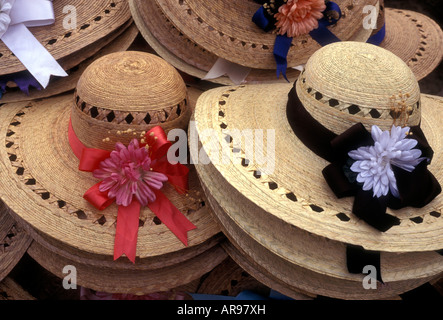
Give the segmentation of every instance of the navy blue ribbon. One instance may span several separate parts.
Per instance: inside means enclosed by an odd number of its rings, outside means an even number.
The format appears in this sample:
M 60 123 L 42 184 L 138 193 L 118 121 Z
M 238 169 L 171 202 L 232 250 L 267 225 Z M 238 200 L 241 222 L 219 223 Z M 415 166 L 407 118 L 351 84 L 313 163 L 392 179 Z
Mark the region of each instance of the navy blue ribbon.
M 386 25 L 384 24 L 382 28 L 375 34 L 370 37 L 367 41 L 367 43 L 373 44 L 379 46 L 383 41 L 385 37 L 386 33 Z
M 326 9 L 323 11 L 324 17 L 318 21 L 318 28 L 313 30 L 309 33 L 311 37 L 321 45 L 324 46 L 331 43 L 341 41 L 332 32 L 327 29 L 327 27 L 337 23 L 340 19 L 342 15 L 340 7 L 336 3 L 329 1 L 326 5 Z M 277 77 L 278 79 L 281 73 L 285 79 L 289 82 L 286 75 L 287 63 L 287 57 L 293 38 L 286 35 L 277 35 L 273 52 L 277 67 Z M 267 13 L 262 5 L 253 16 L 252 21 L 259 27 L 265 31 L 269 31 L 275 27 L 275 19 Z M 338 13 L 338 19 L 327 17 L 325 13 L 330 11 L 334 11 Z

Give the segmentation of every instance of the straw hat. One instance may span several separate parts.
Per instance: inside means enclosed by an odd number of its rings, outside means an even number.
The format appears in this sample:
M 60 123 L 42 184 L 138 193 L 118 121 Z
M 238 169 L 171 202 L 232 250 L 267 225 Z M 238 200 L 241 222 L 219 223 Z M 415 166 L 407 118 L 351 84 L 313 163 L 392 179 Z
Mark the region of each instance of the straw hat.
M 23 229 L 20 225 L 16 223 L 9 213 L 5 205 L 0 201 L 0 283 L 4 280 L 26 252 L 31 243 L 32 239 Z
M 263 32 L 251 21 L 251 17 L 260 5 L 252 1 L 242 2 L 239 6 L 225 5 L 220 2 L 199 6 L 192 1 L 182 1 L 169 4 L 165 1 L 152 0 L 148 1 L 130 0 L 130 6 L 132 15 L 143 36 L 158 54 L 177 68 L 200 79 L 204 78 L 219 57 L 234 63 L 251 67 L 251 70 L 244 82 L 248 83 L 285 82 L 283 78 L 277 79 L 275 73 L 275 64 L 272 51 L 276 34 Z M 434 21 L 425 16 L 412 12 L 386 9 L 386 38 L 381 45 L 402 57 L 405 62 L 410 62 L 419 80 L 432 71 L 441 59 L 439 48 L 442 42 L 442 31 Z M 338 36 L 341 40 L 367 41 L 370 36 L 374 36 L 384 25 L 385 17 L 384 1 L 379 1 L 351 4 L 345 1 L 336 1 L 342 10 L 343 16 L 336 26 L 330 28 L 336 35 L 341 30 L 345 33 Z M 294 67 L 305 63 L 307 58 L 321 46 L 308 36 L 301 36 L 293 41 L 288 60 L 288 67 Z M 378 28 L 373 32 L 362 28 L 363 8 L 367 5 L 375 5 L 379 13 Z M 225 76 L 208 81 L 224 84 L 234 84 L 229 78 Z M 298 76 L 300 71 L 288 68 L 288 79 L 293 82 Z M 421 52 L 423 36 L 434 39 L 429 42 L 427 52 Z M 223 25 L 223 15 L 228 16 L 230 22 Z M 225 6 L 234 12 L 226 13 Z M 232 27 L 232 21 L 239 22 Z M 263 64 L 261 57 L 268 63 Z M 403 28 L 403 23 L 409 27 Z
M 213 221 L 194 169 L 189 167 L 189 191 L 185 194 L 179 194 L 171 184 L 165 183 L 161 191 L 170 201 L 196 228 L 188 232 L 188 246 L 184 245 L 154 214 L 149 208 L 143 207 L 140 212 L 135 265 L 123 258 L 113 262 L 114 242 L 118 207 L 115 203 L 101 212 L 83 198 L 84 193 L 98 181 L 91 173 L 79 171 L 79 161 L 71 149 L 68 137 L 68 128 L 71 119 L 73 132 L 86 147 L 112 151 L 116 142 L 128 143 L 154 127 L 161 126 L 166 133 L 175 128 L 186 129 L 192 110 L 188 100 L 187 88 L 177 71 L 162 59 L 144 52 L 128 51 L 110 54 L 98 59 L 87 68 L 79 80 L 75 94 L 62 95 L 43 100 L 5 104 L 0 111 L 4 140 L 1 187 L 3 200 L 12 210 L 16 219 L 21 221 L 43 249 L 88 268 L 124 269 L 130 278 L 138 279 L 149 270 L 173 267 L 178 271 L 177 263 L 185 263 L 202 254 L 205 248 L 214 252 L 220 230 Z M 200 266 L 191 273 L 196 277 L 205 270 Z M 50 263 L 51 259 L 40 257 L 42 264 Z M 97 272 L 96 279 L 109 276 Z M 218 261 L 212 252 L 212 263 Z M 112 292 L 103 288 L 95 288 L 97 290 Z M 84 287 L 93 288 L 87 282 Z M 180 273 L 181 280 L 187 278 Z
M 267 33 L 258 28 L 251 20 L 254 13 L 261 5 L 252 1 L 237 1 L 235 6 L 218 1 L 208 2 L 203 5 L 193 1 L 183 1 L 171 3 L 164 1 L 146 1 L 130 0 L 130 8 L 135 22 L 148 43 L 155 49 L 157 53 L 177 68 L 199 78 L 203 78 L 219 57 L 240 65 L 252 68 L 245 81 L 252 82 L 282 82 L 286 80 L 276 78 L 275 69 L 275 63 L 272 52 L 275 40 L 275 33 Z M 342 19 L 333 27 L 334 33 L 340 38 L 344 40 L 367 41 L 372 31 L 363 28 L 361 22 L 362 3 L 351 5 L 346 5 L 345 1 L 336 1 L 340 6 L 343 14 Z M 305 35 L 294 40 L 288 56 L 288 67 L 295 67 L 305 63 L 307 58 L 321 46 L 309 36 Z M 295 80 L 300 71 L 288 68 L 287 73 L 288 79 Z M 233 84 L 226 76 L 211 81 L 224 84 Z M 364 4 L 374 5 L 378 8 L 378 0 Z M 224 24 L 223 15 L 229 19 L 229 23 Z M 249 58 L 254 55 L 254 59 Z
M 102 56 L 118 51 L 124 51 L 128 49 L 138 34 L 138 30 L 133 23 L 125 24 L 125 25 L 106 37 L 97 41 L 80 51 L 61 59 L 59 62 L 63 68 L 67 71 L 68 77 L 57 77 L 51 79 L 48 87 L 40 90 L 33 88 L 29 88 L 29 94 L 20 91 L 13 81 L 9 82 L 5 92 L 1 98 L 1 103 L 7 103 L 39 99 L 48 97 L 63 93 L 74 89 L 81 75 L 87 67 L 94 61 Z
M 386 32 L 386 36 L 380 46 L 392 52 L 405 61 L 419 81 L 431 73 L 440 63 L 443 57 L 443 52 L 441 49 L 443 45 L 443 32 L 441 28 L 435 21 L 423 14 L 408 10 L 402 10 L 390 8 L 383 10 L 383 6 L 380 7 L 380 18 L 378 22 L 379 29 L 385 24 Z
M 348 298 L 354 296 L 358 298 L 392 296 L 439 275 L 443 270 L 442 256 L 435 252 L 443 247 L 441 211 L 443 198 L 441 194 L 421 208 L 406 207 L 399 210 L 388 209 L 387 214 L 399 218 L 399 223 L 383 233 L 356 216 L 352 211 L 354 197 L 337 198 L 324 179 L 322 171 L 330 163 L 314 153 L 295 135 L 286 115 L 288 96 L 301 100 L 300 104 L 320 125 L 339 135 L 360 121 L 369 131 L 372 124 L 388 131 L 393 123 L 391 108 L 397 107 L 392 96 L 402 92 L 405 106 L 411 106 L 413 111 L 408 117 L 408 125 L 420 125 L 434 151 L 434 158 L 428 168 L 438 181 L 442 182 L 441 147 L 438 120 L 441 116 L 441 102 L 432 97 L 420 94 L 417 82 L 411 70 L 396 55 L 374 45 L 354 42 L 340 42 L 322 48 L 311 57 L 293 91 L 291 84 L 254 85 L 218 88 L 206 92 L 199 98 L 194 115 L 201 145 L 211 162 L 197 165 L 198 173 L 218 220 L 233 243 L 264 264 L 268 261 L 267 272 L 275 277 L 286 270 L 280 281 L 296 284 L 302 269 L 321 279 L 319 287 L 307 284 L 298 288 L 314 293 Z M 361 275 L 348 273 L 346 262 L 346 250 L 349 245 L 360 246 L 369 251 L 381 251 L 382 273 L 385 282 L 398 284 L 392 286 L 393 291 L 369 292 L 354 291 L 361 287 Z M 266 129 L 272 129 L 275 135 L 275 158 L 269 149 L 262 152 L 269 155 L 268 162 L 262 163 L 248 157 L 244 146 L 254 146 L 253 137 L 243 137 L 239 146 L 234 134 L 236 130 L 259 129 L 264 130 L 264 149 L 272 137 L 266 137 Z M 273 156 L 275 166 L 265 172 Z M 205 135 L 207 128 L 216 138 Z M 230 155 L 224 164 L 222 156 Z M 327 280 L 335 279 L 328 288 Z M 319 132 L 312 132 L 309 136 L 317 136 Z M 217 211 L 214 202 L 222 209 Z M 276 266 L 286 266 L 279 271 Z
M 31 32 L 40 43 L 44 45 L 51 55 L 57 60 L 64 58 L 77 52 L 112 33 L 126 23 L 131 17 L 127 1 L 123 0 L 98 0 L 93 2 L 84 0 L 76 0 L 72 1 L 57 1 L 53 2 L 55 23 L 51 25 L 42 27 L 34 27 L 30 28 Z M 25 70 L 23 65 L 11 52 L 2 41 L 0 44 L 0 75 L 10 74 Z M 66 7 L 75 8 L 76 20 L 76 27 L 67 29 L 64 24 L 67 16 Z

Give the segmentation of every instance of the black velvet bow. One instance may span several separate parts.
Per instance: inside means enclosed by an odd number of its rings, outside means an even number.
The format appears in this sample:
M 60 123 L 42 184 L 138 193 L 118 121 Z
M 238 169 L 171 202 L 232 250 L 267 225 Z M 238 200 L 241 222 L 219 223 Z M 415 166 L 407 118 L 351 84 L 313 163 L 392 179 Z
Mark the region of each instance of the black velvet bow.
M 424 160 L 411 172 L 392 166 L 396 179 L 400 198 L 394 197 L 391 193 L 380 198 L 374 197 L 372 190 L 364 191 L 361 184 L 356 181 L 356 174 L 350 170 L 353 160 L 349 157 L 348 153 L 361 147 L 375 145 L 372 137 L 362 124 L 358 123 L 340 135 L 330 141 L 334 160 L 323 171 L 323 175 L 329 186 L 338 198 L 355 196 L 352 212 L 358 217 L 377 229 L 383 232 L 400 223 L 399 219 L 386 213 L 386 208 L 399 209 L 409 206 L 416 208 L 420 208 L 426 205 L 436 197 L 441 191 L 441 187 L 433 175 L 427 169 L 429 162 Z M 432 160 L 433 152 L 419 126 L 411 127 L 409 138 L 416 139 L 418 143 L 416 148 L 421 150 L 422 156 Z

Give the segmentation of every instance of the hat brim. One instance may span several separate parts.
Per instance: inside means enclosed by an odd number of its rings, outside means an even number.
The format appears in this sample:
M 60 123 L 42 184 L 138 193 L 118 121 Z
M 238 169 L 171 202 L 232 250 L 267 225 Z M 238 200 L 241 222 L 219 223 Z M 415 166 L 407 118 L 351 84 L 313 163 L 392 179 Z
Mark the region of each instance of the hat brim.
M 245 187 L 241 193 L 232 187 L 212 165 L 198 165 L 197 170 L 215 217 L 232 246 L 226 249 L 230 256 L 255 277 L 276 290 L 286 289 L 282 292 L 294 298 L 301 292 L 344 299 L 377 299 L 388 298 L 410 290 L 437 277 L 443 272 L 442 257 L 436 252 L 391 253 L 381 252 L 381 272 L 384 282 L 390 285 L 379 290 L 365 290 L 362 286 L 362 274 L 352 274 L 347 270 L 346 259 L 346 244 L 320 237 L 295 227 L 277 219 L 249 200 L 244 194 L 254 191 Z M 244 181 L 244 186 L 249 184 Z
M 402 10 L 387 8 L 385 9 L 386 35 L 384 40 L 380 46 L 392 52 L 406 62 L 416 76 L 417 80 L 421 80 L 431 73 L 440 63 L 443 57 L 443 50 L 441 50 L 443 43 L 443 32 L 440 26 L 432 19 L 420 13 L 408 10 Z
M 84 287 L 98 291 L 102 291 L 110 293 L 133 294 L 138 295 L 171 290 L 179 286 L 185 285 L 209 272 L 227 258 L 227 255 L 222 248 L 218 245 L 212 247 L 200 254 L 176 264 L 155 269 L 117 269 L 104 266 L 87 264 L 61 256 L 45 247 L 34 240 L 28 251 L 29 255 L 43 267 L 60 278 L 64 278 L 63 269 L 65 265 L 75 265 L 77 273 L 77 284 Z
M 129 3 L 134 20 L 143 37 L 155 53 L 167 61 L 176 68 L 196 78 L 203 79 L 216 61 L 217 57 L 201 47 L 195 45 L 189 41 L 175 28 L 155 28 L 160 24 L 169 22 L 162 20 L 163 15 L 153 1 L 141 2 L 131 0 Z M 244 81 L 248 83 L 287 82 L 283 77 L 277 79 L 275 70 L 257 69 L 255 68 L 250 70 L 248 75 Z M 225 85 L 235 85 L 228 76 L 222 76 L 218 78 L 207 80 L 214 83 Z M 291 81 L 295 80 L 299 75 L 299 70 L 289 68 L 287 71 L 287 78 Z M 176 50 L 170 51 L 175 48 Z
M 196 130 L 200 135 L 208 128 L 216 137 L 211 139 L 200 137 L 204 150 L 212 160 L 209 165 L 197 164 L 199 169 L 206 166 L 211 167 L 239 194 L 254 205 L 254 209 L 243 213 L 247 221 L 267 221 L 262 227 L 272 229 L 272 223 L 283 226 L 287 226 L 288 230 L 280 235 L 285 242 L 289 241 L 291 227 L 322 237 L 344 243 L 362 246 L 368 250 L 391 252 L 422 252 L 443 249 L 443 222 L 441 215 L 443 198 L 441 194 L 425 207 L 419 209 L 407 208 L 387 211 L 400 219 L 401 223 L 382 234 L 351 213 L 353 199 L 349 198 L 337 199 L 324 180 L 322 171 L 328 163 L 308 149 L 294 134 L 286 118 L 287 95 L 292 85 L 255 85 L 219 88 L 204 92 L 198 100 L 195 112 Z M 443 112 L 443 103 L 435 98 L 422 95 L 422 128 L 430 144 L 434 149 L 434 158 L 429 168 L 439 182 L 443 182 L 442 139 L 443 134 L 439 121 Z M 264 130 L 264 153 L 266 158 L 266 130 L 271 129 L 275 134 L 275 160 L 273 172 L 265 174 L 266 164 L 259 164 L 253 159 L 246 159 L 244 145 L 255 145 L 248 137 L 241 141 L 239 146 L 233 147 L 233 143 L 228 134 L 242 129 Z M 225 163 L 220 157 L 219 151 L 229 152 L 229 162 Z M 268 234 L 277 234 L 271 230 Z
M 112 256 L 114 243 L 117 207 L 115 203 L 103 211 L 97 210 L 82 197 L 85 191 L 98 182 L 90 173 L 78 171 L 78 161 L 69 145 L 67 132 L 73 98 L 71 93 L 39 101 L 25 102 L 4 105 L 0 110 L 0 118 L 3 124 L 1 129 L 3 138 L 2 158 L 6 161 L 2 163 L 0 188 L 2 189 L 3 199 L 15 216 L 53 240 L 71 248 L 98 255 Z M 220 232 L 209 213 L 209 207 L 205 205 L 205 199 L 192 165 L 189 181 L 189 192 L 185 195 L 178 194 L 172 186 L 167 183 L 161 190 L 170 200 L 197 228 L 188 233 L 188 248 L 202 243 Z M 142 259 L 166 254 L 187 248 L 165 225 L 160 223 L 147 207 L 141 209 L 137 246 L 137 257 Z
M 216 56 L 246 67 L 262 69 L 275 69 L 275 63 L 273 53 L 276 33 L 262 31 L 252 20 L 252 16 L 261 5 L 252 1 L 208 1 L 203 3 L 193 0 L 174 2 L 159 0 L 152 0 L 151 4 L 159 7 L 162 11 L 161 18 L 169 20 L 171 24 L 193 43 L 203 48 Z M 339 0 L 335 2 L 340 6 L 343 13 L 342 19 L 333 27 L 335 35 L 343 41 L 361 39 L 366 42 L 372 31 L 364 29 L 361 20 L 361 15 L 364 5 L 377 5 L 378 0 L 367 1 L 366 3 L 356 3 L 351 6 L 347 6 L 345 1 Z M 294 39 L 288 54 L 288 67 L 294 67 L 305 63 L 309 56 L 321 46 L 308 35 L 302 35 Z M 165 20 L 153 27 L 157 29 L 165 28 Z M 172 44 L 167 47 L 171 50 L 180 44 Z M 148 6 L 147 2 L 140 1 L 140 6 Z
M 72 1 L 58 1 L 54 2 L 54 7 L 55 23 L 49 26 L 35 27 L 30 28 L 30 30 L 37 40 L 44 45 L 51 55 L 57 60 L 67 56 L 97 41 L 118 29 L 131 18 L 129 7 L 126 0 L 102 0 L 93 2 L 81 0 L 76 0 Z M 4 43 L 0 43 L 0 75 L 9 74 L 25 70 L 23 64 L 15 57 Z M 65 21 L 68 17 L 65 8 L 68 3 L 75 11 L 71 9 L 68 13 L 76 15 L 76 25 L 71 28 L 65 28 Z
M 90 64 L 97 59 L 107 54 L 119 51 L 124 51 L 128 49 L 138 34 L 138 30 L 133 23 L 129 23 L 109 36 L 91 45 L 91 52 L 85 55 L 84 51 L 68 56 L 74 58 L 75 64 L 72 60 L 66 59 L 67 64 L 62 64 L 69 76 L 65 77 L 57 77 L 51 79 L 48 87 L 41 90 L 30 88 L 28 95 L 17 88 L 12 89 L 8 88 L 1 98 L 1 103 L 7 103 L 31 100 L 45 98 L 66 92 L 74 89 L 81 75 Z M 81 56 L 76 58 L 77 54 Z
M 0 201 L 0 282 L 4 280 L 26 252 L 32 241 L 32 239 L 17 222 L 13 219 L 4 203 Z

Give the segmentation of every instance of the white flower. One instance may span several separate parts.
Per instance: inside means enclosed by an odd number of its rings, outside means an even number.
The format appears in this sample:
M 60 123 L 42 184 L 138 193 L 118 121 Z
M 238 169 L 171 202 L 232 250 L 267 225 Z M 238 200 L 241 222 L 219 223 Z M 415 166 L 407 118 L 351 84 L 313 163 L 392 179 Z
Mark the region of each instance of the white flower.
M 397 126 L 392 126 L 391 131 L 383 131 L 377 126 L 373 126 L 371 132 L 372 137 L 375 143 L 373 146 L 360 147 L 356 150 L 351 151 L 348 155 L 355 161 L 351 167 L 352 172 L 358 173 L 357 180 L 359 183 L 363 183 L 363 190 L 367 191 L 372 189 L 374 197 L 386 196 L 390 191 L 395 197 L 399 197 L 396 179 L 391 165 L 393 165 L 411 173 L 415 168 L 424 158 L 420 158 L 422 152 L 418 149 L 412 149 L 419 143 L 414 139 L 405 139 L 410 129 L 409 127 L 402 128 Z
M 12 7 L 11 3 L 5 0 L 0 0 L 0 39 L 7 30 L 11 21 L 9 14 Z

